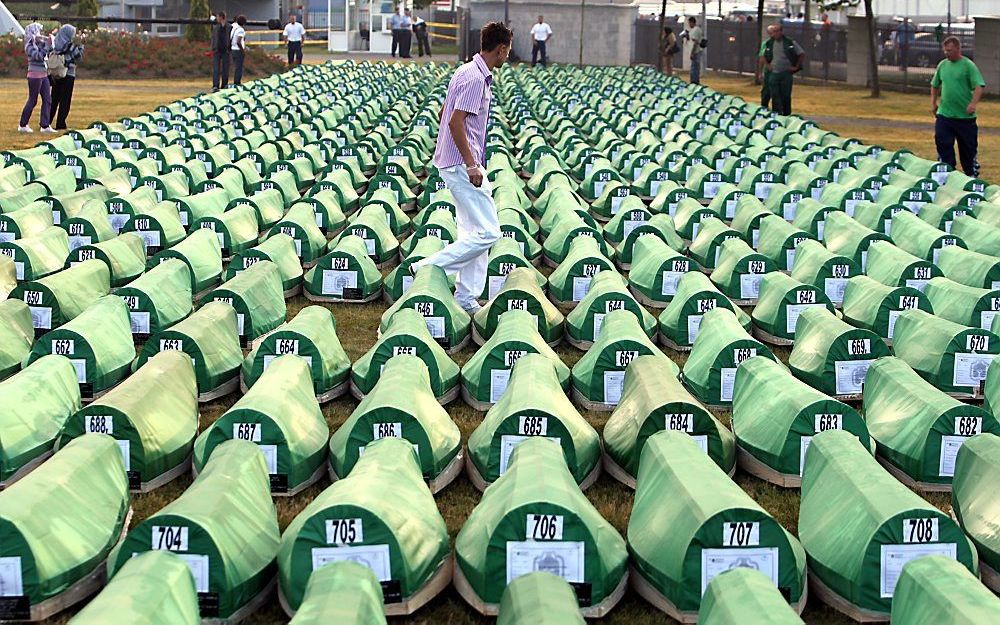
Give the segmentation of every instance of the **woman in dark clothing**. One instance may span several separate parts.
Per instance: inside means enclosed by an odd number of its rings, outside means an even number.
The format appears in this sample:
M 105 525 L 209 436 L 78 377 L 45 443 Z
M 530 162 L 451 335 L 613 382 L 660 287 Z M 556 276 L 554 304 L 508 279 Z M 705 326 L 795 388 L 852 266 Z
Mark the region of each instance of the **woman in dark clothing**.
M 52 89 L 52 107 L 51 118 L 55 122 L 55 130 L 63 130 L 67 128 L 66 121 L 70 109 L 75 81 L 75 74 L 77 65 L 83 54 L 83 46 L 76 45 L 73 41 L 76 33 L 76 28 L 69 24 L 63 24 L 56 34 L 53 49 L 57 53 L 63 56 L 65 68 L 65 75 L 61 77 L 52 72 L 49 77 Z

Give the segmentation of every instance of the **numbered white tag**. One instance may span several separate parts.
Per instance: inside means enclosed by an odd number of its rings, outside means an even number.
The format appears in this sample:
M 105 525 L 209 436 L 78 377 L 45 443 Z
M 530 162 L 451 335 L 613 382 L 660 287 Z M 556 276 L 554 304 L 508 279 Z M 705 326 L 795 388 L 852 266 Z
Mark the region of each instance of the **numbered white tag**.
M 939 541 L 939 519 L 934 517 L 927 518 L 909 518 L 903 519 L 903 543 L 930 543 Z
M 759 522 L 723 522 L 723 528 L 722 545 L 728 547 L 745 547 L 758 546 L 760 543 L 760 526 Z
M 384 438 L 402 438 L 402 431 L 401 422 L 395 422 L 391 423 L 376 423 L 372 424 L 373 432 L 373 440 L 378 440 Z
M 233 431 L 232 438 L 240 440 L 244 440 L 257 443 L 257 442 L 261 442 L 261 424 L 257 423 L 233 423 Z
M 547 427 L 548 417 L 536 416 L 523 416 L 519 417 L 518 434 L 525 436 L 547 436 Z
M 159 526 L 153 525 L 151 533 L 151 550 L 188 551 L 188 542 L 189 528 L 182 526 Z
M 694 429 L 694 420 L 693 413 L 670 413 L 664 415 L 665 421 L 665 430 L 682 431 L 688 433 L 692 433 Z
M 85 415 L 84 420 L 84 428 L 86 433 L 98 433 L 110 435 L 114 435 L 113 417 L 109 415 Z
M 529 540 L 541 541 L 562 540 L 563 536 L 564 517 L 562 515 L 540 514 L 526 514 L 526 538 Z
M 334 545 L 348 545 L 364 542 L 362 518 L 351 518 L 349 519 L 329 519 L 325 521 L 327 543 Z

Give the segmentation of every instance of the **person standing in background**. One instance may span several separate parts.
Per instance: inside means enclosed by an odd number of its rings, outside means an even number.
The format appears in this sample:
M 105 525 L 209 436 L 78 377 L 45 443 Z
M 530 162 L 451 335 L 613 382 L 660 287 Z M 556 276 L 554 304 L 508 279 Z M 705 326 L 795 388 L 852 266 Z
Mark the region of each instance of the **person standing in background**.
M 414 18 L 412 29 L 414 35 L 415 35 L 418 46 L 418 56 L 423 57 L 426 49 L 426 55 L 431 56 L 431 49 L 428 37 L 427 23 L 419 15 Z
M 225 12 L 221 11 L 216 14 L 216 23 L 213 27 L 212 36 L 213 70 L 213 93 L 228 86 L 229 77 L 231 34 L 231 26 L 227 24 Z
M 767 63 L 765 59 L 765 51 L 767 46 L 767 42 L 773 34 L 773 24 L 766 27 L 767 37 L 761 43 L 758 55 L 758 69 L 757 67 L 758 77 L 761 82 L 761 107 L 768 108 L 771 100 L 769 80 L 770 78 L 770 71 L 767 67 Z
M 400 44 L 399 49 L 401 58 L 411 58 L 412 28 L 411 9 L 405 9 L 404 14 L 401 19 L 400 26 L 401 30 L 400 37 Z
M 973 61 L 962 55 L 961 41 L 956 36 L 949 36 L 943 40 L 943 50 L 946 57 L 938 65 L 931 81 L 931 95 L 932 111 L 935 116 L 935 142 L 939 160 L 956 168 L 954 145 L 957 140 L 960 163 L 965 174 L 972 177 L 978 177 L 980 167 L 977 159 L 978 145 L 978 132 L 976 109 L 985 87 L 985 82 L 980 71 Z
M 410 265 L 410 271 L 414 276 L 424 266 L 433 265 L 441 268 L 447 274 L 457 274 L 455 300 L 468 314 L 473 315 L 481 309 L 477 300 L 486 287 L 488 253 L 493 244 L 502 237 L 496 207 L 492 197 L 492 186 L 483 169 L 488 123 L 491 111 L 493 71 L 507 61 L 514 33 L 501 22 L 489 22 L 481 30 L 481 51 L 454 73 L 449 84 L 445 101 L 441 109 L 440 128 L 433 161 L 455 199 L 457 221 L 459 232 L 456 240 L 431 256 Z
M 679 51 L 678 40 L 676 35 L 670 26 L 664 26 L 664 34 L 661 53 L 662 53 L 663 73 L 668 76 L 673 76 L 673 59 L 675 54 Z
M 61 77 L 50 73 L 52 109 L 49 119 L 55 121 L 55 130 L 67 130 L 67 118 L 70 110 L 75 80 L 76 67 L 84 52 L 83 46 L 76 45 L 73 40 L 76 33 L 76 28 L 69 24 L 64 24 L 59 28 L 54 41 L 54 52 L 62 56 L 64 67 Z
M 42 25 L 38 23 L 33 23 L 26 26 L 24 38 L 24 49 L 28 65 L 27 77 L 28 87 L 28 97 L 22 111 L 18 128 L 18 132 L 28 133 L 33 132 L 29 125 L 31 115 L 40 96 L 42 101 L 40 116 L 41 132 L 48 133 L 56 132 L 50 125 L 51 98 L 46 59 L 53 45 L 51 36 L 42 34 Z
M 246 22 L 246 17 L 243 15 L 238 15 L 233 26 L 231 36 L 231 53 L 233 61 L 234 70 L 233 79 L 233 85 L 238 86 L 241 84 L 246 50 L 245 43 L 246 32 L 244 27 Z
M 773 24 L 770 33 L 770 38 L 766 40 L 764 51 L 765 67 L 769 75 L 769 92 L 771 100 L 771 107 L 774 112 L 781 115 L 792 115 L 792 97 L 793 77 L 802 67 L 805 57 L 803 48 L 791 38 L 784 36 L 782 24 Z
M 702 51 L 703 31 L 701 27 L 697 25 L 697 20 L 693 17 L 689 17 L 687 21 L 688 27 L 686 33 L 686 38 L 690 41 L 691 45 L 690 59 L 691 63 L 689 77 L 689 81 L 693 84 L 700 84 L 700 76 L 702 60 Z
M 552 37 L 553 33 L 551 28 L 544 20 L 543 16 L 539 14 L 537 23 L 532 26 L 530 33 L 533 39 L 532 58 L 532 67 L 535 67 L 539 54 L 541 58 L 541 64 L 544 68 L 547 64 L 547 41 Z
M 289 67 L 302 64 L 303 56 L 302 46 L 305 35 L 305 30 L 302 24 L 298 23 L 296 15 L 292 14 L 289 18 L 289 22 L 285 27 L 283 31 L 283 36 L 287 43 L 287 60 Z
M 395 58 L 397 50 L 400 48 L 401 41 L 402 23 L 402 15 L 397 11 L 392 14 L 389 19 L 389 28 L 390 26 L 392 40 L 391 45 L 391 56 Z M 400 56 L 402 53 L 400 49 Z

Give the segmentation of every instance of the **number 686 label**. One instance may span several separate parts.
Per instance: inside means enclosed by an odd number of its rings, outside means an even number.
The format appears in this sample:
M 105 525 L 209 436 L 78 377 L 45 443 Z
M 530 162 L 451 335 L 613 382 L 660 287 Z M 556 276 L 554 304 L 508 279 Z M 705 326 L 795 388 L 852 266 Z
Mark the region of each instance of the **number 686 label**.
M 561 515 L 539 514 L 526 514 L 526 538 L 530 540 L 543 541 L 562 540 L 563 536 L 564 517 Z
M 760 542 L 760 522 L 723 522 L 723 530 L 722 543 L 724 547 L 740 547 L 759 546 Z
M 903 520 L 903 543 L 927 543 L 938 542 L 939 538 L 939 519 L 932 517 L 927 518 L 908 518 Z

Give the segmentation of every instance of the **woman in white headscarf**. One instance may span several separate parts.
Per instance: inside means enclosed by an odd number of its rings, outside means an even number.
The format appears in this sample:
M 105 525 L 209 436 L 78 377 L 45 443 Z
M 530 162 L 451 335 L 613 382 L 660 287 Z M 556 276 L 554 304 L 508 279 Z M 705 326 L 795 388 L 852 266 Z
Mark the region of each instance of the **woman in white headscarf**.
M 28 97 L 21 114 L 18 131 L 28 133 L 33 132 L 29 125 L 30 118 L 40 96 L 42 101 L 40 116 L 41 132 L 52 133 L 56 131 L 50 127 L 50 110 L 51 106 L 50 89 L 47 66 L 47 57 L 52 48 L 52 40 L 51 36 L 43 34 L 41 24 L 33 23 L 26 26 L 24 38 L 25 42 L 24 49 L 28 64 L 27 78 L 28 84 Z
M 64 24 L 59 29 L 55 36 L 53 51 L 62 56 L 64 68 L 54 71 L 50 69 L 50 75 L 52 107 L 51 119 L 55 122 L 55 130 L 63 130 L 67 129 L 66 120 L 70 110 L 76 74 L 76 67 L 83 55 L 83 47 L 74 43 L 76 28 L 69 24 Z

